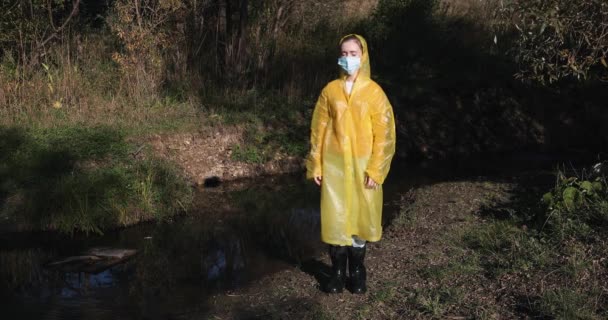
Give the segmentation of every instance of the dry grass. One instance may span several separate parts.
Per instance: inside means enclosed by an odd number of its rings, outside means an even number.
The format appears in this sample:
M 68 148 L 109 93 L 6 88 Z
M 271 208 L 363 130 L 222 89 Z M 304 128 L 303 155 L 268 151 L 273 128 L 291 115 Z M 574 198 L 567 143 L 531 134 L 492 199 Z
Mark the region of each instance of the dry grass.
M 143 95 L 131 94 L 143 89 L 127 81 L 118 68 L 110 59 L 111 47 L 101 35 L 89 37 L 79 37 L 55 47 L 45 57 L 44 63 L 32 70 L 27 70 L 6 58 L 0 65 L 0 125 L 28 125 L 50 127 L 76 123 L 88 125 L 117 125 L 123 127 L 163 126 L 176 121 L 175 126 L 196 116 L 195 106 L 199 103 L 196 96 L 189 96 L 184 100 L 179 101 L 170 97 L 163 97 L 160 93 Z
M 365 18 L 369 16 L 373 11 L 378 4 L 380 0 L 367 0 L 363 1 L 359 0 L 344 0 L 345 15 L 351 18 Z
M 441 0 L 441 4 L 446 13 L 453 16 L 470 17 L 477 17 L 479 22 L 487 23 L 491 21 L 494 15 L 494 11 L 499 2 L 498 0 Z
M 499 1 L 497 0 L 441 0 L 441 4 L 449 14 L 459 16 L 468 16 L 472 15 L 476 17 L 492 17 L 494 9 Z M 345 0 L 343 4 L 345 15 L 351 18 L 364 18 L 369 16 L 373 11 L 380 1 L 381 0 L 368 0 L 364 1 L 350 0 Z

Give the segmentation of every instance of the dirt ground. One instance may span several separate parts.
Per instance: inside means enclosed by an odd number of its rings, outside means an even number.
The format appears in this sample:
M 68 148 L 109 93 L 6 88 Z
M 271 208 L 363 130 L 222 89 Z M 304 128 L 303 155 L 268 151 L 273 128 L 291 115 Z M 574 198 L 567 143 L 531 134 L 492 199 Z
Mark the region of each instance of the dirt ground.
M 264 175 L 278 174 L 297 171 L 303 168 L 303 160 L 298 157 L 294 157 L 282 154 L 276 154 L 272 160 L 263 164 L 247 163 L 235 160 L 232 155 L 235 147 L 243 142 L 245 134 L 243 130 L 235 127 L 214 127 L 193 133 L 152 135 L 141 140 L 142 146 L 149 146 L 153 154 L 178 165 L 193 185 L 200 186 L 204 184 L 206 179 L 217 177 L 222 180 L 227 180 Z
M 507 196 L 511 184 L 483 181 L 464 181 L 460 182 L 445 182 L 423 187 L 403 196 L 399 201 L 402 217 L 398 218 L 385 230 L 383 239 L 379 242 L 368 245 L 367 263 L 369 292 L 364 295 L 355 295 L 348 292 L 332 295 L 323 292 L 320 288 L 320 282 L 327 278 L 329 263 L 327 255 L 323 254 L 316 259 L 271 275 L 236 291 L 212 297 L 209 301 L 208 312 L 193 318 L 226 319 L 471 319 L 506 319 L 518 317 L 507 310 L 501 309 L 501 305 L 508 305 L 509 301 L 500 301 L 500 288 L 478 283 L 483 278 L 467 273 L 467 279 L 450 278 L 437 281 L 427 275 L 438 265 L 445 265 L 452 259 L 466 259 L 466 252 L 455 251 L 452 243 L 464 229 L 480 221 L 475 214 L 484 205 L 497 198 Z M 459 307 L 446 302 L 453 287 L 460 287 Z
M 382 241 L 368 244 L 366 263 L 368 271 L 368 294 L 354 295 L 347 291 L 334 295 L 326 294 L 321 288 L 329 276 L 330 264 L 327 254 L 320 254 L 313 259 L 269 275 L 242 288 L 205 298 L 203 310 L 184 313 L 183 319 L 518 319 L 528 317 L 514 293 L 527 290 L 521 279 L 494 279 L 490 281 L 477 264 L 468 262 L 474 254 L 456 243 L 461 240 L 464 232 L 485 221 L 480 212 L 486 207 L 509 198 L 516 181 L 477 177 L 469 180 L 439 182 L 414 189 L 387 205 L 400 211 L 386 229 Z M 165 158 L 181 167 L 194 186 L 202 186 L 208 177 L 217 177 L 226 180 L 299 171 L 303 169 L 303 160 L 279 155 L 266 164 L 247 164 L 231 159 L 232 148 L 243 141 L 243 132 L 236 129 L 216 129 L 216 131 L 149 137 L 147 141 L 155 154 Z

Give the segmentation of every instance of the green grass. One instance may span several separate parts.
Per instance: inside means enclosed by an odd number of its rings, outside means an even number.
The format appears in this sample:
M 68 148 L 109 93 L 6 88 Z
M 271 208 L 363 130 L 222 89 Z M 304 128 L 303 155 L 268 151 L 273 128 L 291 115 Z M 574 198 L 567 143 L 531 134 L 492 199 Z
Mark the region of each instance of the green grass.
M 443 287 L 439 287 L 437 288 L 428 288 L 417 290 L 413 298 L 413 301 L 420 313 L 434 319 L 441 319 L 453 308 L 463 302 L 463 293 L 459 288 Z
M 520 184 L 511 186 L 508 194 L 492 198 L 484 202 L 475 219 L 468 222 L 466 227 L 443 235 L 441 254 L 426 253 L 412 257 L 418 266 L 417 275 L 422 279 L 421 286 L 406 290 L 410 293 L 401 294 L 401 301 L 397 304 L 401 309 L 405 304 L 409 317 L 443 319 L 449 316 L 463 316 L 474 319 L 494 319 L 501 316 L 524 318 L 563 319 L 606 319 L 608 315 L 605 281 L 608 270 L 608 263 L 603 262 L 608 248 L 605 238 L 604 207 L 606 187 L 598 185 L 606 180 L 602 177 L 593 178 L 597 185 L 591 186 L 583 178 L 558 180 L 558 185 L 552 186 L 533 177 L 522 179 Z M 410 204 L 405 205 L 393 222 L 399 227 L 415 227 L 418 223 Z M 393 306 L 395 293 L 388 285 L 371 294 L 371 300 Z M 570 202 L 567 188 L 576 188 L 582 196 Z M 543 190 L 551 188 L 552 202 L 540 201 Z
M 318 307 L 314 309 L 313 310 L 311 313 L 310 319 L 321 320 L 333 320 L 336 318 L 335 317 L 320 307 Z
M 396 298 L 397 294 L 397 283 L 393 283 L 389 282 L 390 283 L 383 283 L 379 286 L 377 290 L 370 292 L 370 300 L 377 303 L 388 303 L 392 301 Z
M 417 215 L 416 210 L 413 210 L 413 207 L 409 206 L 401 206 L 398 214 L 392 222 L 392 225 L 396 227 L 413 228 L 418 224 L 419 219 Z
M 185 181 L 171 165 L 149 156 L 144 160 L 136 160 L 132 154 L 137 148 L 126 142 L 126 132 L 109 127 L 77 127 L 73 126 L 48 129 L 26 129 L 19 127 L 0 127 L 0 198 L 3 204 L 0 215 L 25 229 L 50 229 L 68 233 L 79 231 L 101 233 L 106 229 L 152 219 L 165 219 L 185 210 L 191 202 L 191 192 Z
M 205 106 L 203 113 L 208 114 L 205 124 L 211 126 L 238 126 L 244 130 L 244 142 L 233 146 L 232 160 L 258 164 L 267 162 L 280 153 L 285 155 L 303 157 L 308 150 L 309 120 L 315 102 L 309 99 L 297 102 L 290 103 L 277 92 L 271 90 L 262 92 L 254 90 L 244 91 L 232 90 L 224 92 L 218 89 L 204 96 Z
M 454 280 L 458 277 L 459 278 L 473 276 L 485 270 L 480 264 L 479 255 L 474 252 L 464 252 L 464 250 L 460 256 L 452 257 L 446 264 L 426 266 L 417 271 L 420 276 L 425 279 L 435 281 L 447 281 Z
M 488 274 L 492 276 L 499 276 L 504 273 L 518 272 L 525 273 L 538 268 L 542 268 L 553 262 L 554 254 L 551 247 L 546 245 L 541 239 L 535 237 L 533 233 L 522 228 L 508 221 L 495 221 L 471 229 L 465 233 L 462 240 L 465 246 L 477 252 L 480 257 L 480 263 L 485 269 Z
M 598 309 L 602 293 L 597 290 L 586 292 L 582 292 L 568 288 L 558 288 L 558 289 L 546 291 L 536 305 L 537 311 L 554 319 L 561 320 L 605 319 L 606 314 L 600 315 L 594 311 Z
M 515 286 L 512 293 L 528 302 L 529 315 L 539 318 L 564 319 L 605 319 L 608 314 L 606 302 L 605 276 L 608 272 L 607 264 L 601 263 L 608 249 L 605 239 L 605 210 L 606 194 L 605 177 L 599 177 L 588 180 L 581 177 L 567 177 L 561 172 L 557 172 L 558 182 L 543 198 L 542 204 L 537 200 L 542 197 L 530 195 L 530 188 L 526 186 L 515 187 L 512 197 L 504 202 L 489 204 L 482 214 L 486 217 L 486 221 L 468 228 L 457 243 L 469 252 L 466 256 L 477 256 L 477 262 L 470 260 L 483 270 L 483 281 L 501 280 L 503 287 Z M 464 270 L 451 271 L 455 264 L 451 262 L 445 265 L 423 271 L 426 278 L 441 279 L 452 277 L 456 274 L 463 275 Z M 431 308 L 437 299 L 427 301 Z M 505 210 L 509 211 L 508 215 L 502 214 Z M 470 277 L 470 282 L 474 283 L 475 279 Z
M 588 250 L 589 248 L 583 244 L 574 242 L 575 243 L 566 244 L 562 250 L 564 257 L 562 264 L 558 270 L 565 277 L 571 281 L 575 281 L 585 277 L 585 275 L 589 274 L 593 267 L 593 255 Z
M 243 146 L 239 145 L 234 145 L 231 156 L 233 160 L 249 163 L 253 163 L 260 164 L 264 163 L 267 159 L 265 152 L 258 147 L 250 145 Z

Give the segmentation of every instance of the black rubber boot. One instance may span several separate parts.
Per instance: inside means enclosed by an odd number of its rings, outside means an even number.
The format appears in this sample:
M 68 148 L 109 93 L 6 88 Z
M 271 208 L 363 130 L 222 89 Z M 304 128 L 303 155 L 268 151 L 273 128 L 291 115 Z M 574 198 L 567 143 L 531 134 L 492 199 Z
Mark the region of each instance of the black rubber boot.
M 329 254 L 331 259 L 332 265 L 332 274 L 330 279 L 326 287 L 326 291 L 329 293 L 340 293 L 343 291 L 345 280 L 346 274 L 347 252 L 348 252 L 347 247 L 330 245 L 329 248 Z
M 348 247 L 348 259 L 350 280 L 350 288 L 353 294 L 362 294 L 367 291 L 366 282 L 366 270 L 364 265 L 364 261 L 366 249 L 366 247 L 359 248 L 353 247 Z

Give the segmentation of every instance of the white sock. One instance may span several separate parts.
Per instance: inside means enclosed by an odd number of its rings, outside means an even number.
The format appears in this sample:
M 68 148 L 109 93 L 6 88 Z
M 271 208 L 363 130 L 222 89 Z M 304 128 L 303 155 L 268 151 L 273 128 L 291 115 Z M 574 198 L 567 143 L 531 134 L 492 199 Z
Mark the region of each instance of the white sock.
M 360 248 L 361 248 L 365 247 L 366 241 L 356 236 L 352 236 L 353 242 L 353 247 Z

